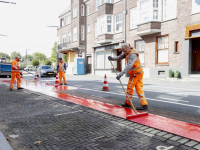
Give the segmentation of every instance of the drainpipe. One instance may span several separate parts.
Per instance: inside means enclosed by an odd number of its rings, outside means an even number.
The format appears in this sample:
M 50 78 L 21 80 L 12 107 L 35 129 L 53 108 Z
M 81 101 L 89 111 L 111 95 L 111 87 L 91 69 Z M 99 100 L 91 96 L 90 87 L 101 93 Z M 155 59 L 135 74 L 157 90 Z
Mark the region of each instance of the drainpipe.
M 87 70 L 86 69 L 86 63 L 87 65 L 86 60 L 86 52 L 87 46 L 86 42 L 87 44 L 87 39 L 86 35 L 87 31 L 86 22 L 87 17 L 86 16 L 86 6 L 84 2 L 84 29 L 85 27 L 84 32 L 85 30 L 84 35 L 85 33 L 84 38 L 84 47 L 85 45 L 84 54 L 85 66 L 84 70 L 85 68 L 85 75 Z
M 126 19 L 127 15 L 127 0 L 124 0 L 124 21 L 125 19 L 124 23 L 125 21 L 124 28 L 124 43 L 126 43 L 126 23 L 127 17 Z

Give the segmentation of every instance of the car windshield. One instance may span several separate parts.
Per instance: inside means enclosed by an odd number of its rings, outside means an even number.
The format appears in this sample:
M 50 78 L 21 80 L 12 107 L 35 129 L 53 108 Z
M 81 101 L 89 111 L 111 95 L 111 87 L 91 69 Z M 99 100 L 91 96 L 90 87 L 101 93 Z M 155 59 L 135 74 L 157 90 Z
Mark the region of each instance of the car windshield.
M 49 66 L 42 66 L 42 69 L 51 69 L 51 67 Z

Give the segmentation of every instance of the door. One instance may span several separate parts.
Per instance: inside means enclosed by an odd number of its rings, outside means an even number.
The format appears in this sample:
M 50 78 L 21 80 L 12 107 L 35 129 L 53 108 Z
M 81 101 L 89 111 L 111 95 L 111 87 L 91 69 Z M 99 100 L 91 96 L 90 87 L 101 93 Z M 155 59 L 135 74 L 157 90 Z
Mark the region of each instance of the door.
M 92 63 L 91 65 L 92 60 L 90 55 L 88 58 L 87 56 L 87 62 L 88 60 L 87 67 L 87 73 L 91 73 L 91 69 L 92 65 L 91 67 Z
M 193 39 L 192 44 L 192 71 L 199 72 L 200 70 L 200 39 Z
M 117 71 L 121 72 L 122 71 L 121 66 L 121 60 L 118 60 L 117 63 Z M 122 51 L 117 50 L 117 56 L 119 56 L 122 52 Z

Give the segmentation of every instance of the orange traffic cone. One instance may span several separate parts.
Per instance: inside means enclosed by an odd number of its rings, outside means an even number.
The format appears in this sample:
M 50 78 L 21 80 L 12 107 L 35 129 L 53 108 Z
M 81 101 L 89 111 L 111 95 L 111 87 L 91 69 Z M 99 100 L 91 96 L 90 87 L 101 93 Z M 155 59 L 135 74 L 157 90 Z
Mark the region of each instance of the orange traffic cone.
M 110 91 L 110 89 L 109 89 L 106 75 L 105 73 L 103 88 L 102 91 Z
M 23 78 L 23 74 L 21 72 L 20 77 L 21 78 Z
M 37 73 L 36 71 L 34 80 L 38 80 Z
M 56 74 L 56 78 L 54 86 L 57 87 L 59 84 L 58 73 Z

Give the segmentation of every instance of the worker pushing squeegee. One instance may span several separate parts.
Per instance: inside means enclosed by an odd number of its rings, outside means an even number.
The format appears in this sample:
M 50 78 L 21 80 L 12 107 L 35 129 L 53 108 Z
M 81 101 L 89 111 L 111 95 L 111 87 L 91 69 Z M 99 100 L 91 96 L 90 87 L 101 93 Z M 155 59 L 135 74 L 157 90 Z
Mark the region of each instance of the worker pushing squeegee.
M 113 66 L 112 61 L 120 60 L 126 58 L 127 65 L 116 77 L 116 79 L 118 79 L 123 87 L 122 83 L 121 83 L 120 78 L 122 76 L 127 72 L 130 74 L 129 81 L 127 87 L 127 91 L 123 88 L 125 92 L 126 94 L 126 98 L 125 103 L 122 104 L 123 107 L 132 106 L 135 111 L 134 105 L 133 107 L 132 100 L 134 87 L 135 87 L 138 97 L 140 101 L 141 106 L 137 107 L 136 106 L 136 110 L 148 110 L 148 104 L 144 94 L 143 87 L 143 69 L 140 63 L 139 55 L 135 48 L 130 46 L 129 44 L 123 44 L 121 47 L 121 48 L 123 52 L 122 54 L 116 57 L 113 57 L 109 56 L 108 58 Z M 113 67 L 116 73 L 116 71 L 114 67 L 114 65 Z

